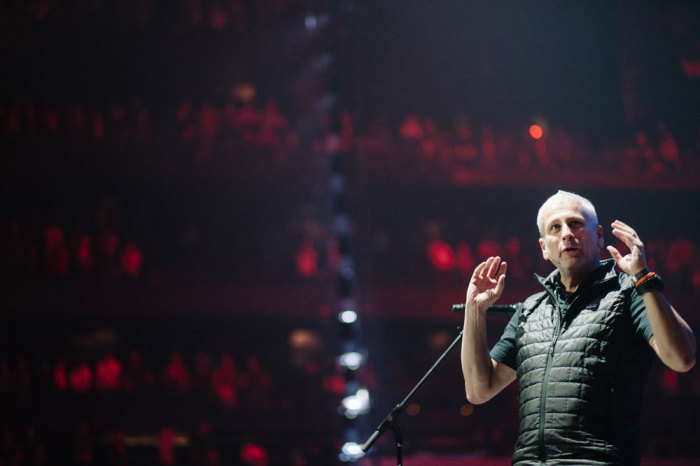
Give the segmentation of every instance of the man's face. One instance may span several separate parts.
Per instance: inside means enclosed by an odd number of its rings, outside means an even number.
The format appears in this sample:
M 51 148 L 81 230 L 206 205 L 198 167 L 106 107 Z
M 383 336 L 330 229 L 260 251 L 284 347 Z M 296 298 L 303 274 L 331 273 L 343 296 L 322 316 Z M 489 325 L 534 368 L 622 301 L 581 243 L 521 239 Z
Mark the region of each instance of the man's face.
M 570 273 L 586 273 L 595 268 L 599 262 L 599 252 L 603 245 L 603 233 L 601 225 L 597 225 L 583 213 L 580 204 L 574 200 L 568 200 L 547 205 L 543 213 L 544 235 L 539 241 L 544 259 L 549 261 L 562 272 Z

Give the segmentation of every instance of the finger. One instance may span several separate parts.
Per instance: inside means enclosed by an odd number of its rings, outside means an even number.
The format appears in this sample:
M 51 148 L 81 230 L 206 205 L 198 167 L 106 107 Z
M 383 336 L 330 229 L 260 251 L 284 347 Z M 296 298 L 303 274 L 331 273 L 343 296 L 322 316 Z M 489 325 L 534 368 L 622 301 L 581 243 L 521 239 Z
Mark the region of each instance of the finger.
M 632 227 L 624 222 L 621 221 L 616 219 L 616 220 L 612 222 L 611 226 L 615 228 L 626 229 L 632 231 L 634 231 Z
M 497 257 L 492 257 L 488 260 L 492 262 L 490 262 L 488 272 L 488 277 L 491 278 L 495 278 L 496 275 L 500 266 L 501 261 L 499 256 L 495 256 Z
M 503 261 L 500 264 L 498 273 L 498 277 L 499 279 L 506 274 L 507 270 L 507 262 Z
M 641 246 L 642 243 L 634 231 L 629 231 L 618 229 L 617 228 L 612 231 L 613 235 L 623 241 L 630 249 L 634 246 Z
M 482 269 L 482 273 L 481 277 L 487 279 L 491 277 L 493 273 L 492 270 L 496 261 L 496 257 L 490 256 L 485 262 L 485 266 L 483 270 Z
M 616 248 L 612 246 L 607 246 L 607 249 L 615 261 L 619 263 L 622 258 L 622 256 Z
M 501 298 L 500 297 L 504 289 L 505 283 L 505 271 L 504 271 L 499 275 L 497 284 L 494 291 L 497 298 Z
M 483 270 L 486 266 L 487 262 L 483 262 L 479 264 L 475 269 L 472 276 L 472 279 L 474 279 L 481 276 Z
M 637 238 L 638 236 L 635 230 L 631 227 L 623 222 L 619 221 L 620 220 L 616 220 L 610 225 L 614 228 L 613 229 L 624 232 L 630 234 L 633 238 Z

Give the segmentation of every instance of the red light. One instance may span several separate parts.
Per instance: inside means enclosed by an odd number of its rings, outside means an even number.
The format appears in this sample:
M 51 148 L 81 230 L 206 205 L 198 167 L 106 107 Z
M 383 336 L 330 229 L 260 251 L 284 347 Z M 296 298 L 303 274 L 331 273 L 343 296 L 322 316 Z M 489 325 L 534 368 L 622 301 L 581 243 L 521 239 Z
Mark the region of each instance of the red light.
M 336 375 L 326 377 L 323 381 L 323 385 L 326 390 L 339 396 L 345 393 L 346 384 L 344 376 L 341 374 L 334 374 Z
M 543 135 L 543 129 L 538 125 L 531 125 L 529 129 L 529 133 L 533 139 L 540 139 Z
M 679 383 L 679 378 L 677 373 L 671 370 L 665 369 L 662 378 L 662 385 L 667 393 L 674 395 L 678 393 Z
M 257 466 L 268 465 L 268 453 L 264 448 L 252 443 L 245 443 L 241 449 L 240 457 L 248 464 Z
M 296 259 L 296 266 L 298 274 L 303 277 L 314 277 L 317 273 L 317 264 L 318 256 L 312 243 L 309 239 L 304 239 L 297 252 Z
M 111 354 L 107 354 L 104 359 L 97 362 L 95 373 L 95 383 L 98 389 L 118 389 L 120 386 L 120 381 L 123 370 L 120 362 L 114 358 Z
M 683 59 L 682 65 L 686 76 L 691 77 L 700 77 L 700 61 Z
M 94 264 L 94 260 L 92 250 L 92 241 L 90 237 L 86 235 L 82 235 L 79 239 L 77 254 L 78 262 L 83 270 L 91 270 Z
M 79 392 L 85 393 L 91 390 L 92 384 L 92 371 L 90 367 L 85 363 L 81 363 L 80 365 L 74 368 L 70 371 L 69 378 L 71 387 L 75 390 Z
M 68 389 L 68 375 L 67 368 L 64 361 L 59 358 L 56 366 L 54 369 L 54 382 L 57 389 L 62 391 Z M 5 372 L 6 366 L 2 362 L 2 372 Z
M 142 254 L 138 248 L 135 244 L 129 242 L 126 244 L 124 252 L 121 257 L 122 266 L 126 274 L 130 276 L 138 276 L 139 274 L 142 262 Z
M 434 267 L 439 270 L 448 270 L 454 267 L 455 258 L 452 248 L 447 244 L 438 240 L 431 240 L 427 246 L 427 256 Z

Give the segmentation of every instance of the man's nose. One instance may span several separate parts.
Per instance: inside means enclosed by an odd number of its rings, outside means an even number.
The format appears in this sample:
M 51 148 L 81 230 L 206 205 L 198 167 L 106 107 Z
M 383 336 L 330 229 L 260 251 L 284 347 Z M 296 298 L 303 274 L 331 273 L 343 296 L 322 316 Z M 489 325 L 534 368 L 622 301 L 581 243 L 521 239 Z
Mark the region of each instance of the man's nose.
M 561 235 L 562 238 L 568 238 L 572 236 L 573 236 L 572 230 L 566 224 L 562 226 Z

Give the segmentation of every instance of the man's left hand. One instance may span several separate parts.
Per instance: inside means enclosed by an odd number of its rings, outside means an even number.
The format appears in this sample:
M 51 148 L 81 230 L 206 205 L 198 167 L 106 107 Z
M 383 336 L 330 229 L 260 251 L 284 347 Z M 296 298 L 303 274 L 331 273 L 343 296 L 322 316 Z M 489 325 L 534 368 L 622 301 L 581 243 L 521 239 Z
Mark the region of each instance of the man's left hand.
M 624 272 L 632 276 L 647 268 L 647 263 L 644 248 L 644 244 L 633 229 L 628 225 L 616 219 L 611 225 L 613 235 L 623 242 L 629 248 L 630 252 L 624 256 L 613 246 L 607 246 L 607 249 L 616 262 L 619 268 Z

